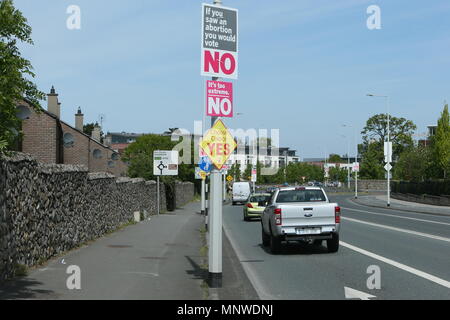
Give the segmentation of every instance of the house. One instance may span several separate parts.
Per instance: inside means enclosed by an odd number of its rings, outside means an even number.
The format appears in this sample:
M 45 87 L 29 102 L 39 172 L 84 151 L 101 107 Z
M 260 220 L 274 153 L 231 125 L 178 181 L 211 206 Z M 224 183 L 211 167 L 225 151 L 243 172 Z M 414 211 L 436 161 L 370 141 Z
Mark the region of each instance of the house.
M 83 131 L 83 126 L 84 116 L 80 108 L 75 115 L 75 126 L 70 125 L 60 119 L 61 107 L 56 91 L 53 86 L 47 98 L 47 110 L 41 109 L 40 112 L 36 112 L 29 101 L 24 100 L 18 103 L 18 109 L 27 110 L 27 116 L 22 122 L 22 128 L 23 136 L 19 141 L 17 149 L 22 152 L 30 154 L 39 161 L 45 163 L 80 165 L 84 166 L 91 172 L 108 172 L 117 176 L 125 176 L 127 171 L 127 165 L 120 160 L 119 154 L 109 147 L 100 142 L 100 136 L 101 128 L 97 126 L 93 131 L 91 136 L 86 135 Z

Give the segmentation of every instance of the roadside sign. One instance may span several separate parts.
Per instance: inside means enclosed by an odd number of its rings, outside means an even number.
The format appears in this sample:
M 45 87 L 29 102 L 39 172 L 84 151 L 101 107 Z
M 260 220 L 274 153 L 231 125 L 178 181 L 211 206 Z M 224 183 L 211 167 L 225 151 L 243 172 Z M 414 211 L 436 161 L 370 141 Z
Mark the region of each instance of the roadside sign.
M 202 140 L 200 146 L 205 153 L 206 153 L 213 164 L 220 170 L 224 165 L 234 150 L 236 149 L 237 145 L 233 137 L 228 130 L 221 119 L 215 122 L 212 128 L 208 130 L 208 131 Z
M 360 166 L 359 162 L 354 162 L 352 166 L 352 171 L 355 172 L 359 172 L 360 168 Z
M 251 182 L 256 182 L 257 180 L 257 169 L 255 168 L 252 169 Z
M 390 171 L 392 168 L 391 164 L 389 163 L 387 163 L 384 167 L 386 171 Z
M 208 80 L 206 84 L 206 115 L 216 117 L 233 117 L 233 92 L 232 83 L 230 82 L 214 81 Z
M 226 78 L 237 79 L 238 73 L 238 10 L 236 9 L 208 4 L 202 4 L 202 30 L 201 75 L 206 76 Z
M 195 179 L 200 180 L 204 180 L 208 174 L 204 171 L 199 168 L 200 167 L 195 167 Z
M 203 156 L 200 158 L 199 167 L 202 171 L 206 172 L 210 172 L 212 168 L 212 164 L 210 160 L 207 155 L 205 156 Z
M 155 150 L 153 154 L 153 174 L 156 176 L 171 176 L 178 175 L 178 151 L 169 151 Z
M 387 164 L 388 163 L 392 162 L 392 142 L 384 142 L 384 160 Z

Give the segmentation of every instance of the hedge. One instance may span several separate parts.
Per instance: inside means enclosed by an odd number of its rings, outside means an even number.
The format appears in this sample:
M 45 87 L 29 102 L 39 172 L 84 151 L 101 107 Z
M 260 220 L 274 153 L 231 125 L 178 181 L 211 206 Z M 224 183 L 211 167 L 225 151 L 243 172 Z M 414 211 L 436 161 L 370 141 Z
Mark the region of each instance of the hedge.
M 418 195 L 422 195 L 424 194 L 438 196 L 446 195 L 450 195 L 450 180 L 437 180 L 433 181 L 415 182 L 397 181 L 393 181 L 391 185 L 392 187 L 392 192 L 399 193 L 406 193 Z

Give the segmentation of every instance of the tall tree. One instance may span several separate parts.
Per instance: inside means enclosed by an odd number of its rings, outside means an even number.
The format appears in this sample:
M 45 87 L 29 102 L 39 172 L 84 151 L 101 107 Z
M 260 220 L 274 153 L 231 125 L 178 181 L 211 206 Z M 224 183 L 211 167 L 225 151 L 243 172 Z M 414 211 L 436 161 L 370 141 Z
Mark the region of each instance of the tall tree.
M 383 156 L 383 150 L 380 142 L 371 142 L 368 146 L 363 156 L 360 172 L 360 178 L 365 179 L 384 179 Z
M 394 158 L 407 148 L 413 146 L 412 134 L 413 134 L 417 127 L 413 122 L 404 118 L 399 118 L 390 116 L 390 140 L 393 145 L 393 154 Z M 377 114 L 367 120 L 366 125 L 362 131 L 363 139 L 366 150 L 370 143 L 375 141 L 379 143 L 378 146 L 383 149 L 383 142 L 387 140 L 388 131 L 387 120 L 387 114 Z
M 330 154 L 329 159 L 328 157 L 328 162 L 331 163 L 340 163 L 344 162 L 340 156 L 336 154 Z
M 447 175 L 450 171 L 450 120 L 448 108 L 448 104 L 446 104 L 437 125 L 436 133 L 432 140 L 433 158 L 440 170 L 442 169 L 443 177 L 447 179 Z
M 21 12 L 14 7 L 12 0 L 1 0 L 0 3 L 0 106 L 0 152 L 3 152 L 8 146 L 12 144 L 20 128 L 20 121 L 16 115 L 16 103 L 26 97 L 35 107 L 38 112 L 40 105 L 39 100 L 45 100 L 45 94 L 37 89 L 36 85 L 30 79 L 35 77 L 31 63 L 22 57 L 17 45 L 17 41 L 33 45 L 31 37 L 32 29 L 27 23 L 27 19 L 23 16 Z

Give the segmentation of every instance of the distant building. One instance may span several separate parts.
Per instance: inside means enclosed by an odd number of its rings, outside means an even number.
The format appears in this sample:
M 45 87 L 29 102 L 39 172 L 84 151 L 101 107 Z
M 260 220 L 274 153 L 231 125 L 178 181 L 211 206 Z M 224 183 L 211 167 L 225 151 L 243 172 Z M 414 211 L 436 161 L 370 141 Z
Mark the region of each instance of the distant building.
M 136 139 L 144 135 L 145 134 L 130 133 L 122 132 L 118 133 L 114 132 L 108 132 L 105 137 L 104 141 L 106 145 L 117 152 L 122 155 L 125 149 L 132 143 L 136 141 Z
M 75 115 L 75 128 L 60 119 L 61 104 L 58 100 L 58 95 L 53 87 L 48 95 L 48 106 L 47 110 L 42 109 L 39 113 L 34 111 L 30 102 L 25 100 L 19 103 L 18 107 L 24 108 L 28 110 L 29 114 L 28 118 L 22 121 L 22 128 L 23 136 L 17 147 L 18 151 L 30 154 L 40 162 L 49 163 L 62 164 L 83 165 L 91 172 L 108 172 L 118 176 L 122 176 L 126 175 L 127 165 L 120 160 L 120 156 L 112 149 L 104 145 L 100 141 L 100 136 L 101 130 L 98 126 L 94 128 L 91 137 L 83 133 L 83 126 L 84 116 L 80 108 Z
M 276 149 L 266 148 L 261 148 L 257 147 L 255 151 L 251 150 L 249 146 L 244 146 L 246 147 L 239 149 L 238 147 L 229 158 L 227 162 L 228 165 L 239 164 L 243 167 L 249 165 L 256 165 L 257 162 L 259 162 L 265 167 L 283 167 L 287 164 L 300 162 L 300 158 L 296 154 L 296 150 L 292 150 L 286 147 L 278 148 L 278 153 Z

